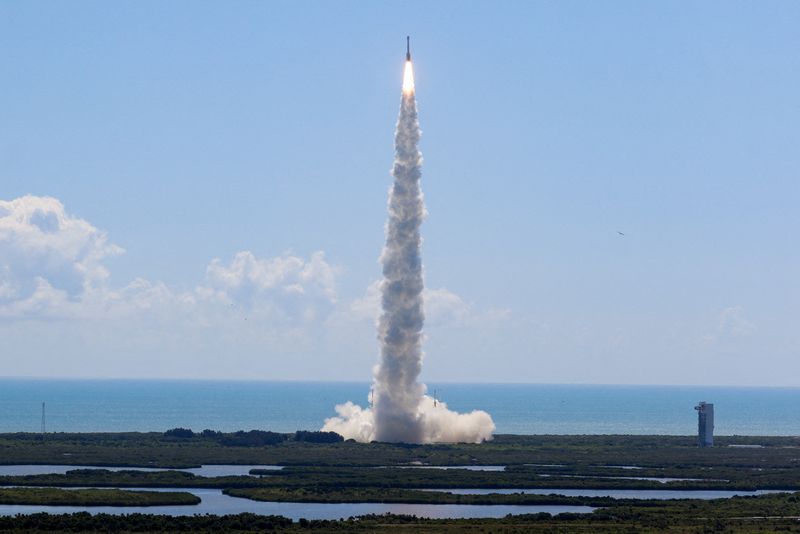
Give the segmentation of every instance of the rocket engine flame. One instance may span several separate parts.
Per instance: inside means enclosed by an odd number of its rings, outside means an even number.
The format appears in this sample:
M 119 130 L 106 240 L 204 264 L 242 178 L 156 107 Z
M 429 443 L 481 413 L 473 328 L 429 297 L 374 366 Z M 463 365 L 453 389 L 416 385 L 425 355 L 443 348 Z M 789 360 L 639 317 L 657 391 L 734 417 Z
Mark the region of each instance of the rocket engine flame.
M 409 60 L 405 62 L 403 79 L 402 90 L 404 94 L 414 93 L 415 89 L 414 83 L 414 79 L 413 66 L 412 62 Z
M 400 112 L 395 135 L 395 158 L 392 174 L 394 179 L 389 196 L 385 246 L 380 259 L 383 267 L 382 294 L 382 313 L 377 324 L 380 347 L 380 360 L 374 371 L 373 407 L 364 409 L 349 402 L 336 406 L 337 417 L 326 419 L 323 431 L 335 431 L 346 438 L 365 442 L 374 441 L 417 443 L 448 442 L 480 442 L 491 439 L 495 426 L 488 413 L 478 410 L 463 415 L 448 409 L 445 403 L 426 396 L 426 386 L 418 381 L 422 366 L 423 355 L 422 346 L 424 317 L 422 296 L 424 287 L 421 254 L 421 225 L 426 213 L 420 185 L 422 157 L 418 147 L 421 133 L 417 113 L 412 62 L 408 51 L 404 72 Z

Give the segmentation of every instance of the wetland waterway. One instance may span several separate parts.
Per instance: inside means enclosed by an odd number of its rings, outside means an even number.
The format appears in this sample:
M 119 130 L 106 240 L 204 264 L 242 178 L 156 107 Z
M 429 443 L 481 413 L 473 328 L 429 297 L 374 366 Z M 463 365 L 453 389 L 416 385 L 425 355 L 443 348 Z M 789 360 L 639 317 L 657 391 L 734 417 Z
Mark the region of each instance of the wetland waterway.
M 141 513 L 180 516 L 200 514 L 224 515 L 246 513 L 265 515 L 279 515 L 293 519 L 345 519 L 349 517 L 371 514 L 404 514 L 427 518 L 453 519 L 460 518 L 500 518 L 510 514 L 529 514 L 545 512 L 553 515 L 566 512 L 575 513 L 591 513 L 595 508 L 584 506 L 532 505 L 480 505 L 345 503 L 262 502 L 224 495 L 221 490 L 197 488 L 146 488 L 152 491 L 187 491 L 201 498 L 201 503 L 197 505 L 137 507 L 93 506 L 0 505 L 0 515 L 30 514 L 44 512 L 55 514 L 83 512 L 117 514 Z M 125 488 L 139 490 L 144 488 Z

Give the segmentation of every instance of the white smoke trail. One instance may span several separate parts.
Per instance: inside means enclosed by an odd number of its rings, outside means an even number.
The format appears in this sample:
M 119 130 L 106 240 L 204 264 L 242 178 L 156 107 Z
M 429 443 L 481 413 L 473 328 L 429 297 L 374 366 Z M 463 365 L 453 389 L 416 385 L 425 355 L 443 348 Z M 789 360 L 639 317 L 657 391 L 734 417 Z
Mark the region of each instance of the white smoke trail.
M 447 409 L 446 405 L 425 395 L 425 386 L 418 381 L 422 366 L 423 286 L 420 227 L 426 214 L 420 184 L 422 158 L 418 148 L 420 136 L 411 61 L 406 61 L 400 112 L 395 137 L 395 159 L 392 173 L 394 180 L 389 197 L 385 247 L 381 256 L 383 268 L 382 293 L 382 313 L 378 322 L 378 337 L 381 349 L 380 360 L 374 371 L 373 408 L 363 409 L 350 402 L 336 406 L 338 416 L 326 420 L 323 430 L 337 432 L 345 437 L 365 442 L 373 441 L 416 443 L 443 442 L 480 442 L 491 438 L 495 426 L 490 416 L 482 411 L 460 414 Z

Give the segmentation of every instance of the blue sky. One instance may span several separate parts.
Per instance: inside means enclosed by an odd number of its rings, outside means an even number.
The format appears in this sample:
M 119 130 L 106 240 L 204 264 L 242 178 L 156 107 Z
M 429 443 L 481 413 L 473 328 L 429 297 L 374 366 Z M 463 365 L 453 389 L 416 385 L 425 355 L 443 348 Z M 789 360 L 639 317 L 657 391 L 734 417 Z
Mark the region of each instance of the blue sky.
M 423 138 L 423 186 L 430 215 L 423 228 L 429 315 L 425 379 L 487 381 L 791 385 L 800 370 L 798 213 L 799 183 L 800 5 L 794 2 L 631 2 L 114 2 L 4 2 L 0 12 L 0 201 L 9 202 L 0 235 L 0 331 L 3 374 L 45 376 L 140 376 L 368 380 L 377 351 L 372 323 L 379 266 L 405 35 L 411 33 Z M 60 232 L 50 239 L 36 222 L 52 213 Z

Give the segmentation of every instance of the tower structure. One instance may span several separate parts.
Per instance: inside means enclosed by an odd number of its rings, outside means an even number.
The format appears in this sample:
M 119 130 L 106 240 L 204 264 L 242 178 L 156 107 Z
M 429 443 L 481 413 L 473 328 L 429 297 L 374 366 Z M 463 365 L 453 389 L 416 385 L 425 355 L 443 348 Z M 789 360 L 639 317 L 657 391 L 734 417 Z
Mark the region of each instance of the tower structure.
M 714 406 L 712 403 L 708 403 L 701 401 L 694 409 L 698 411 L 698 447 L 713 447 L 714 416 Z

